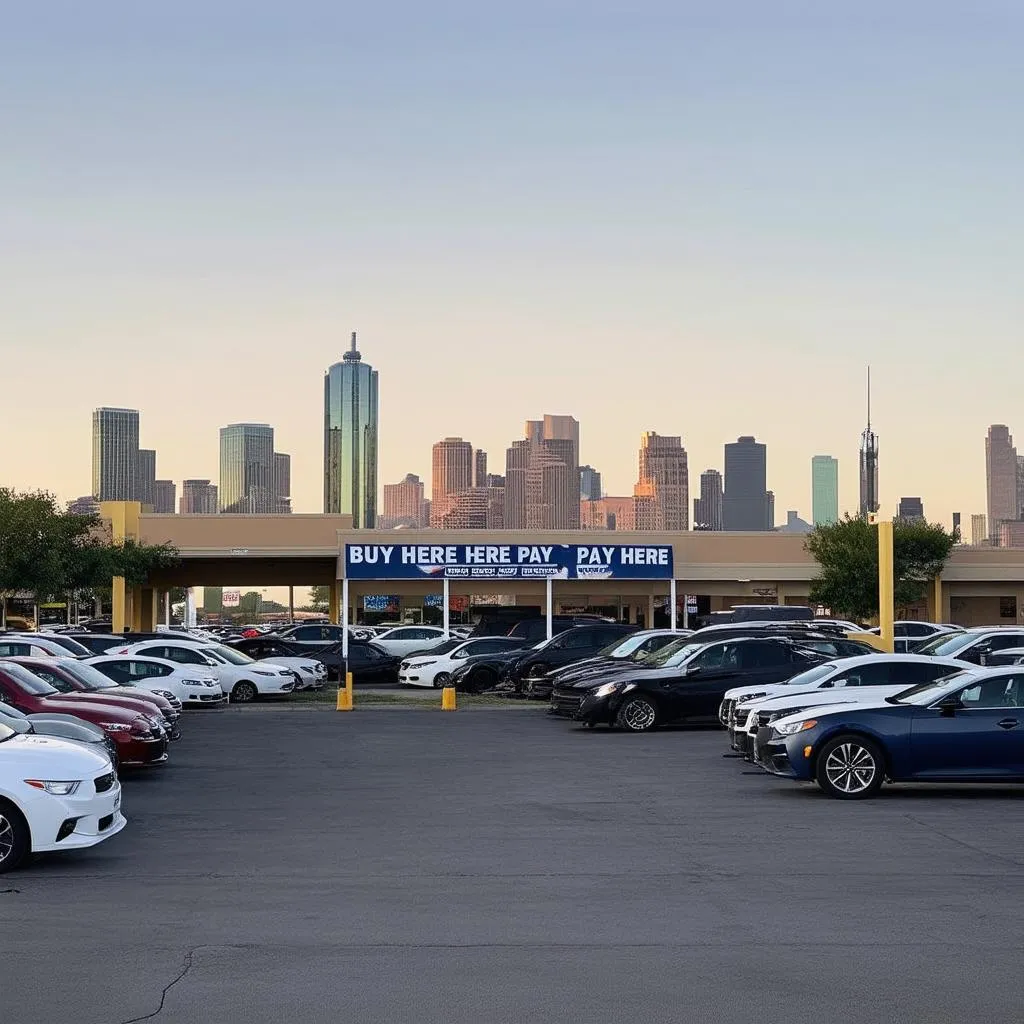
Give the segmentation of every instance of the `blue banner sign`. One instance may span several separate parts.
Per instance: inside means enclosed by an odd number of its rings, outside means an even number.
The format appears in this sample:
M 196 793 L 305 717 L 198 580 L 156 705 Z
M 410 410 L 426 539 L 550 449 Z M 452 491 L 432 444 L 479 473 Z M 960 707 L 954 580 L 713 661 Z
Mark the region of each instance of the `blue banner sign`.
M 385 580 L 434 578 L 463 579 L 565 579 L 586 580 L 617 579 L 670 580 L 673 575 L 673 550 L 671 545 L 621 545 L 433 544 L 345 544 L 345 570 L 347 579 Z

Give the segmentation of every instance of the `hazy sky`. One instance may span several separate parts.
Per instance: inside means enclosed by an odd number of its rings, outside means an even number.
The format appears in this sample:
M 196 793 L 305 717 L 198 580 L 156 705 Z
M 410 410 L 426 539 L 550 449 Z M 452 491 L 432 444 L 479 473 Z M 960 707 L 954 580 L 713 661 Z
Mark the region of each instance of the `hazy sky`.
M 609 493 L 630 493 L 642 430 L 683 435 L 695 493 L 702 469 L 722 466 L 722 443 L 751 432 L 767 444 L 778 519 L 791 507 L 810 517 L 810 456 L 839 456 L 843 505 L 856 505 L 856 450 L 864 419 L 863 366 L 873 364 L 883 509 L 892 511 L 900 494 L 923 495 L 930 519 L 984 510 L 984 431 L 992 421 L 1023 429 L 1020 344 L 1024 235 L 1021 196 L 1024 11 L 1018 1 L 646 2 L 392 3 L 54 0 L 8 6 L 0 39 L 0 416 L 4 437 L 0 483 L 80 495 L 90 490 L 90 410 L 101 404 L 141 408 L 143 445 L 157 448 L 160 477 L 217 478 L 217 428 L 233 420 L 266 420 L 277 428 L 277 449 L 292 453 L 295 510 L 322 510 L 322 375 L 358 329 L 363 356 L 381 371 L 381 483 L 415 471 L 429 481 L 431 442 L 458 434 L 489 450 L 495 472 L 526 418 L 569 412 L 582 422 L 582 459 L 601 470 Z

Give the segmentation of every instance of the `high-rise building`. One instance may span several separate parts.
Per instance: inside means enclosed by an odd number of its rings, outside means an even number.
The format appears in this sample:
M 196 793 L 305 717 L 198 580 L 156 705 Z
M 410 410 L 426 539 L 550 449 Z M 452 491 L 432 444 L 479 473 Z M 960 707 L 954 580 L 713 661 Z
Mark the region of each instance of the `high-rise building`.
M 137 410 L 104 407 L 94 410 L 92 425 L 92 482 L 93 496 L 99 501 L 138 501 L 139 415 Z
M 504 488 L 481 486 L 469 488 L 455 495 L 442 524 L 442 529 L 481 529 L 496 530 L 504 528 Z
M 277 503 L 274 491 L 274 431 L 270 425 L 259 423 L 238 423 L 220 429 L 220 470 L 219 503 L 221 513 L 269 514 L 276 511 Z
M 350 350 L 344 354 L 342 362 L 331 365 L 325 376 L 324 420 L 325 424 L 324 457 L 324 513 L 352 515 L 353 528 L 372 528 L 376 525 L 378 454 L 378 373 L 368 364 L 362 362 L 353 331 Z
M 207 479 L 187 479 L 183 481 L 179 510 L 183 514 L 214 514 L 218 512 L 218 488 Z
M 474 462 L 474 451 L 471 443 L 459 437 L 447 437 L 435 443 L 432 450 L 431 511 L 431 527 L 442 528 L 445 517 L 454 505 L 456 496 L 473 486 Z
M 839 511 L 838 460 L 830 455 L 814 455 L 811 461 L 812 493 L 812 522 L 815 527 L 838 522 Z
M 867 425 L 862 434 L 859 454 L 860 486 L 859 514 L 864 517 L 879 510 L 878 443 L 877 435 L 872 431 L 870 422 L 871 402 L 870 367 L 867 372 Z
M 153 507 L 155 503 L 156 459 L 156 451 L 151 449 L 140 449 L 138 453 L 137 473 L 136 477 L 137 499 L 142 505 Z
M 579 474 L 579 424 L 573 417 L 544 415 L 543 420 L 526 421 L 525 440 L 515 442 L 507 449 L 504 498 L 504 524 L 506 529 L 578 529 L 580 521 Z
M 1024 455 L 1017 454 L 1017 499 L 1018 519 L 1024 520 Z
M 925 518 L 922 499 L 918 496 L 901 497 L 898 504 L 897 511 L 897 519 L 908 522 L 923 522 Z
M 596 500 L 601 498 L 602 494 L 601 474 L 591 466 L 585 465 L 580 467 L 580 494 L 581 500 Z
M 99 502 L 95 498 L 91 496 L 82 496 L 68 502 L 67 505 L 67 510 L 69 514 L 83 516 L 98 516 L 100 512 Z
M 531 441 L 527 440 L 514 441 L 506 451 L 505 491 L 504 498 L 505 506 L 504 517 L 505 529 L 524 529 L 526 521 L 526 473 L 530 463 Z
M 770 529 L 772 524 L 766 480 L 766 445 L 757 442 L 753 436 L 740 436 L 736 442 L 725 444 L 725 467 L 723 509 L 724 529 L 728 531 L 765 531 Z
M 767 521 L 767 530 L 775 530 L 775 492 L 769 489 L 766 493 Z
M 274 451 L 272 466 L 272 484 L 275 503 L 275 513 L 288 513 L 292 512 L 290 495 L 291 487 L 291 455 Z
M 986 458 L 987 512 L 988 535 L 991 542 L 998 546 L 1000 534 L 999 526 L 1002 522 L 1018 520 L 1020 513 L 1018 502 L 1018 457 L 1009 428 L 1002 424 L 995 424 L 989 427 L 985 444 Z
M 988 541 L 987 520 L 986 514 L 971 514 L 971 544 L 975 546 L 985 545 Z
M 378 521 L 378 529 L 412 528 L 422 528 L 429 525 L 429 519 L 425 517 L 425 490 L 423 481 L 417 475 L 409 473 L 399 483 L 383 485 L 382 514 Z
M 580 527 L 585 530 L 609 530 L 630 531 L 636 529 L 635 518 L 636 496 L 604 496 L 596 499 L 582 499 L 580 503 Z
M 962 538 L 961 523 L 962 517 L 960 512 L 952 512 L 952 531 L 954 535 L 956 543 L 962 543 Z
M 171 480 L 155 480 L 154 484 L 152 505 L 154 514 L 174 514 L 176 505 L 176 483 Z
M 487 452 L 481 449 L 475 449 L 473 453 L 473 466 L 472 487 L 485 487 L 488 475 L 487 468 Z
M 724 521 L 723 502 L 724 494 L 722 474 L 718 470 L 708 469 L 700 475 L 700 497 L 694 500 L 694 530 L 719 531 L 724 530 Z
M 643 432 L 638 459 L 638 482 L 634 490 L 636 500 L 636 528 L 640 530 L 683 531 L 689 529 L 689 496 L 687 455 L 679 436 L 662 436 L 654 432 Z

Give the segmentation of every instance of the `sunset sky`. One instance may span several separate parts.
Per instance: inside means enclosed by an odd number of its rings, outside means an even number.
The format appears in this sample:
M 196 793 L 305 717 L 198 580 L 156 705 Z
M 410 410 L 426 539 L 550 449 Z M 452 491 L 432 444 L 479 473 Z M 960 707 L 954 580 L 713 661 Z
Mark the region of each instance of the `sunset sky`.
M 100 404 L 140 408 L 142 445 L 158 449 L 158 477 L 218 477 L 217 428 L 241 420 L 269 421 L 292 460 L 295 511 L 322 510 L 322 375 L 358 330 L 363 357 L 380 370 L 382 484 L 414 471 L 429 482 L 431 442 L 457 434 L 488 450 L 496 473 L 527 418 L 567 412 L 581 420 L 581 459 L 601 470 L 608 493 L 631 492 L 641 431 L 683 435 L 694 495 L 703 468 L 722 468 L 722 444 L 746 433 L 766 442 L 779 522 L 791 508 L 810 518 L 810 456 L 824 452 L 840 458 L 841 505 L 856 506 L 856 449 L 864 421 L 864 365 L 872 363 L 883 511 L 893 511 L 900 495 L 922 495 L 930 520 L 985 510 L 983 434 L 993 421 L 1024 431 L 1021 367 L 1024 142 L 1019 108 L 1024 89 L 1024 10 L 1018 2 L 874 2 L 522 0 L 519 4 L 183 0 L 174 4 L 59 0 L 8 6 L 0 39 L 0 238 L 0 420 L 5 428 L 0 484 L 77 496 L 90 490 L 90 412 Z

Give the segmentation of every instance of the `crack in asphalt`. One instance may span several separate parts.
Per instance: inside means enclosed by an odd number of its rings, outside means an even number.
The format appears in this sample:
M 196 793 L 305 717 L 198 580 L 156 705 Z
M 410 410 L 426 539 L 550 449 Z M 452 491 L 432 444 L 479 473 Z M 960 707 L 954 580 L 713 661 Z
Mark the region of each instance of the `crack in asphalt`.
M 161 991 L 159 1002 L 155 1010 L 147 1014 L 122 1021 L 121 1024 L 135 1024 L 155 1018 L 162 1012 L 167 996 L 171 989 L 184 979 L 192 968 L 195 954 L 204 945 L 198 945 L 188 949 L 185 953 L 181 970 Z

